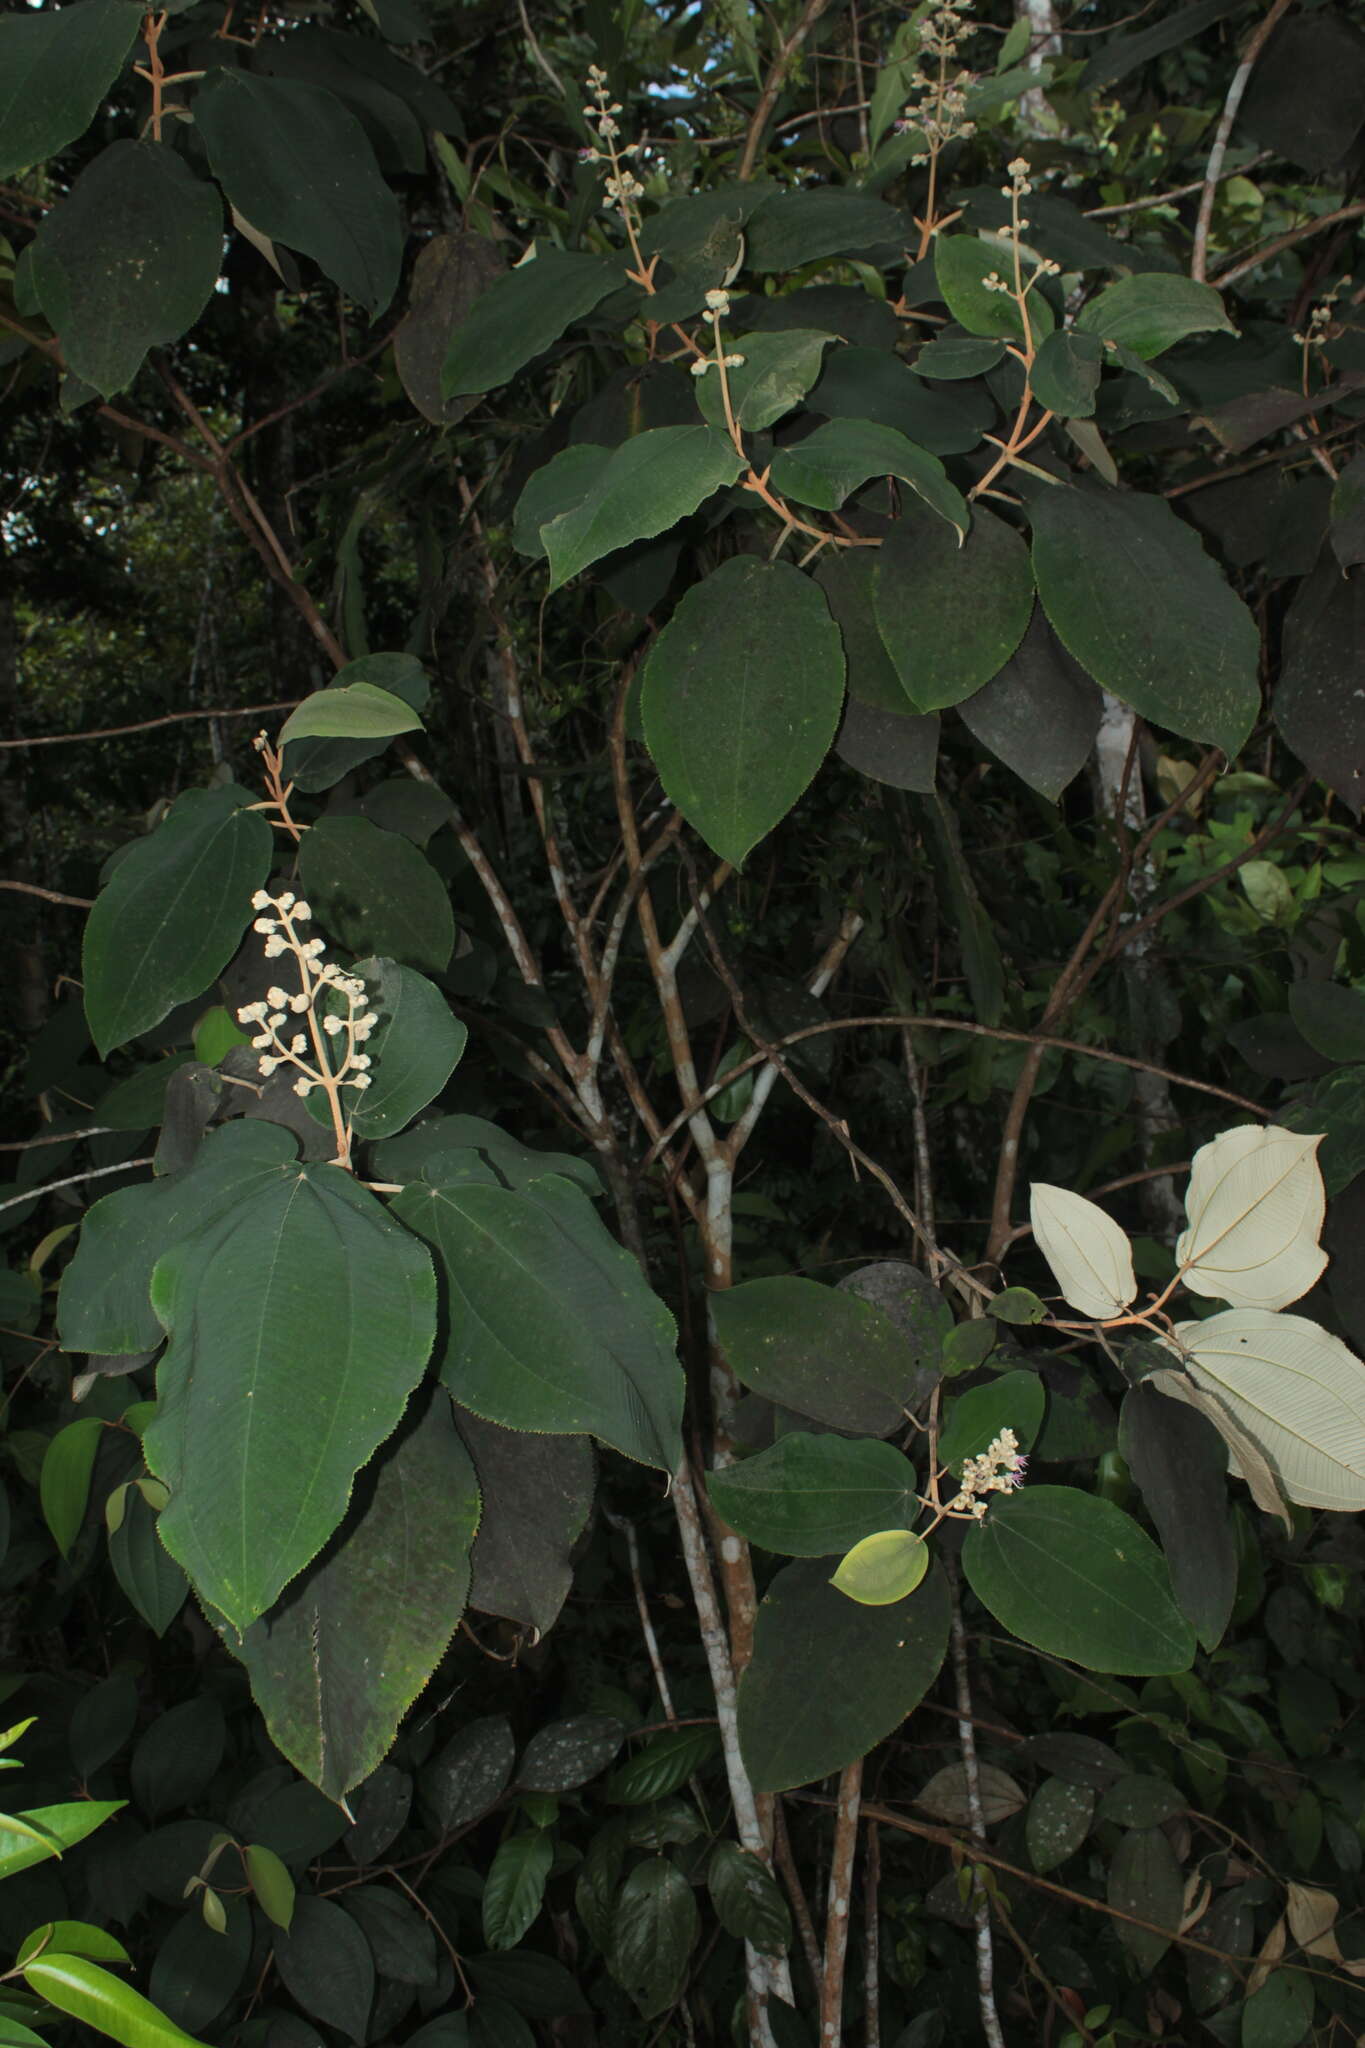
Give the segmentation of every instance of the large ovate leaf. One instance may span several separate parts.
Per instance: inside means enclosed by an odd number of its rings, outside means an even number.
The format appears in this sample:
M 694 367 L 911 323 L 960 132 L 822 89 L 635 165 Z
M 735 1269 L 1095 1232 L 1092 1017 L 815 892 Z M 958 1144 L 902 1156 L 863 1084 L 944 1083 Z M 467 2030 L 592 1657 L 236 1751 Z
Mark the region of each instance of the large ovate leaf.
M 306 701 L 314 710 L 318 724 L 314 733 L 291 734 L 292 718 L 282 729 L 278 739 L 284 755 L 284 780 L 309 793 L 333 787 L 348 771 L 383 752 L 389 735 L 363 736 L 355 729 L 354 707 L 364 700 L 353 693 L 397 700 L 414 714 L 411 727 L 394 727 L 390 730 L 407 730 L 419 725 L 430 695 L 430 684 L 422 663 L 414 654 L 381 652 L 363 656 L 341 668 L 329 684 Z M 353 727 L 347 735 L 330 732 L 333 698 L 349 704 L 353 710 L 342 715 Z
M 1031 1190 L 1030 1219 L 1036 1241 L 1049 1265 L 1068 1304 L 1090 1318 L 1103 1319 L 1119 1315 L 1135 1298 L 1137 1287 L 1131 1247 L 1125 1233 L 1098 1205 L 1071 1191 L 1036 1181 Z
M 0 1815 L 0 1880 L 57 1856 L 85 1839 L 88 1835 L 121 1810 L 124 1801 L 96 1801 L 87 1799 Z
M 590 563 L 635 541 L 660 534 L 691 513 L 720 486 L 733 482 L 745 465 L 727 435 L 707 426 L 665 426 L 637 434 L 609 452 L 580 500 L 541 527 L 541 537 L 551 568 L 551 590 L 557 589 Z
M 257 231 L 313 259 L 328 277 L 373 318 L 389 305 L 398 281 L 403 245 L 397 201 L 385 183 L 360 120 L 331 92 L 318 86 L 237 69 L 219 69 L 196 95 L 194 113 L 212 168 L 233 206 Z
M 756 1791 L 778 1791 L 840 1771 L 892 1732 L 923 1697 L 941 1668 L 948 1640 L 949 1598 L 943 1574 L 935 1569 L 907 1600 L 888 1607 L 867 1607 L 845 1597 L 829 1583 L 828 1563 L 810 1560 L 785 1567 L 773 1581 L 758 1610 L 753 1657 L 740 1682 L 738 1711 L 741 1751 Z
M 278 1183 L 283 1167 L 295 1157 L 294 1140 L 280 1125 L 235 1120 L 210 1134 L 190 1170 L 115 1191 L 96 1202 L 84 1217 L 76 1253 L 63 1274 L 58 1299 L 58 1327 L 63 1350 L 108 1355 L 145 1353 L 158 1346 L 164 1333 L 150 1303 L 150 1279 L 157 1260 L 177 1242 L 266 1193 Z
M 444 1087 L 462 1056 L 468 1037 L 467 1027 L 452 1015 L 448 1001 L 425 976 L 390 959 L 367 958 L 356 963 L 353 971 L 366 982 L 368 1004 L 380 1021 L 366 1048 L 372 1059 L 369 1089 L 355 1097 L 351 1115 L 354 1134 L 366 1140 L 382 1139 L 402 1130 Z
M 121 2048 L 184 2048 L 194 2040 L 133 1988 L 97 1964 L 81 1956 L 46 1953 L 26 1965 L 22 1974 L 29 1987 L 61 2012 L 121 2044 Z
M 681 1453 L 682 1374 L 675 1357 L 673 1319 L 645 1283 L 635 1260 L 611 1237 L 582 1191 L 551 1174 L 520 1190 L 473 1182 L 410 1185 L 394 1202 L 394 1212 L 434 1248 L 448 1294 L 441 1376 L 459 1405 L 506 1428 L 558 1434 L 591 1434 L 628 1456 L 671 1473 Z
M 1195 1385 L 1212 1391 L 1267 1459 L 1287 1498 L 1302 1505 L 1352 1513 L 1365 1507 L 1365 1365 L 1342 1342 L 1306 1318 L 1258 1309 L 1233 1309 L 1198 1322 L 1176 1325 L 1175 1335 Z
M 974 1594 L 1001 1625 L 1031 1646 L 1095 1671 L 1129 1674 L 1169 1673 L 1189 1669 L 1195 1650 L 1195 1633 L 1175 1604 L 1165 1563 L 1158 1548 L 1133 1519 L 1109 1501 L 1071 1488 L 1029 1485 L 1016 1495 L 992 1497 L 986 1518 L 969 1531 L 962 1552 L 963 1571 Z
M 836 419 L 819 426 L 799 442 L 776 452 L 770 472 L 774 489 L 802 504 L 835 511 L 868 478 L 887 476 L 904 481 L 932 509 L 965 536 L 972 518 L 958 489 L 950 482 L 939 458 L 918 447 L 894 429 L 868 420 Z
M 324 817 L 305 834 L 298 856 L 299 872 L 315 915 L 328 934 L 355 953 L 388 956 L 407 965 L 439 973 L 447 966 L 454 946 L 455 928 L 447 889 L 433 865 L 413 842 L 357 816 Z
M 391 1746 L 399 1721 L 428 1681 L 460 1620 L 470 1585 L 470 1548 L 479 1516 L 479 1491 L 471 1461 L 455 1427 L 445 1395 L 438 1396 L 391 1440 L 358 1481 L 349 1512 L 333 1540 L 274 1610 L 248 1628 L 239 1643 L 225 1630 L 228 1645 L 247 1667 L 254 1697 L 276 1746 L 305 1778 L 338 1802 L 377 1767 Z
M 941 294 L 955 320 L 972 335 L 1023 340 L 1025 319 L 1013 290 L 1015 282 L 1015 256 L 1011 250 L 975 236 L 939 234 L 934 241 L 934 268 Z M 1052 331 L 1055 321 L 1050 307 L 1036 287 L 1028 291 L 1025 305 L 1030 333 L 1035 343 Z M 1038 259 L 1020 249 L 1021 282 L 1028 287 Z
M 790 1946 L 793 1931 L 787 1904 L 773 1874 L 758 1856 L 727 1840 L 717 1841 L 708 1866 L 708 1889 L 718 1917 L 728 1933 L 748 1941 L 763 1954 L 781 1954 Z
M 421 728 L 421 720 L 406 702 L 371 682 L 360 680 L 314 693 L 293 711 L 280 730 L 276 744 L 282 747 L 288 740 L 304 737 L 384 738 Z
M 925 714 L 963 701 L 996 675 L 1021 642 L 1033 609 L 1033 584 L 1027 552 L 1018 534 L 993 512 L 977 507 L 965 541 L 923 505 L 908 509 L 887 536 L 880 551 L 874 581 L 874 608 L 878 630 L 901 680 L 911 709 Z
M 115 1577 L 130 1603 L 156 1636 L 163 1636 L 182 1609 L 190 1590 L 185 1573 L 161 1543 L 157 1530 L 157 1515 L 136 1487 L 128 1489 L 122 1520 L 109 1537 L 109 1558 Z
M 1063 644 L 1089 674 L 1140 715 L 1187 738 L 1210 742 L 1235 756 L 1260 711 L 1259 632 L 1251 615 L 1204 551 L 1197 535 L 1159 498 L 1127 491 L 1054 487 L 1040 489 L 1031 502 L 1034 571 L 1044 610 Z
M 667 794 L 716 853 L 738 865 L 804 792 L 833 739 L 843 698 L 845 669 L 841 637 L 818 586 L 788 564 L 744 557 L 731 558 L 685 595 L 652 648 L 644 673 L 641 704 L 646 740 Z
M 752 1280 L 711 1295 L 710 1304 L 718 1343 L 733 1373 L 751 1390 L 830 1427 L 883 1437 L 903 1423 L 906 1403 L 918 1376 L 918 1361 L 889 1317 L 854 1295 L 799 1277 Z
M 613 1903 L 607 1961 L 611 1974 L 627 1992 L 645 2020 L 656 2016 L 673 2005 L 681 1990 L 689 1958 L 700 1930 L 700 1918 L 690 1884 L 673 1863 L 657 1856 L 634 1868 Z
M 179 1003 L 201 994 L 232 957 L 251 918 L 250 898 L 270 874 L 273 835 L 264 816 L 246 808 L 253 800 L 244 790 L 230 786 L 188 792 L 177 800 L 161 824 L 121 859 L 87 919 L 83 948 L 85 1006 L 92 1037 L 101 1056 L 160 1022 Z
M 554 342 L 575 321 L 594 309 L 609 293 L 626 281 L 620 259 L 549 249 L 498 278 L 482 293 L 451 338 L 442 371 L 441 388 L 445 399 L 488 391 L 502 384 Z
M 435 1333 L 435 1278 L 427 1251 L 393 1221 L 373 1195 L 335 1166 L 283 1167 L 274 1186 L 162 1256 L 152 1276 L 152 1302 L 170 1340 L 158 1370 L 158 1411 L 143 1440 L 149 1469 L 172 1489 L 160 1522 L 161 1537 L 204 1599 L 239 1632 L 266 1611 L 333 1534 L 346 1511 L 354 1475 L 393 1430 L 428 1359 Z
M 514 1948 L 539 1914 L 554 1853 L 554 1842 L 551 1834 L 536 1830 L 506 1837 L 495 1852 L 485 1882 L 482 1897 L 482 1924 L 485 1942 L 494 1950 Z
M 759 273 L 787 271 L 825 256 L 840 255 L 886 244 L 900 245 L 904 230 L 902 216 L 879 199 L 852 189 L 814 188 L 806 190 L 780 190 L 765 198 L 749 219 L 746 232 L 746 263 Z
M 1054 802 L 1081 771 L 1093 747 L 1102 714 L 1102 697 L 1096 686 L 1060 644 L 1037 606 L 1025 635 L 1009 661 L 988 683 L 958 705 L 959 714 L 971 733 L 1026 784 Z
M 1098 338 L 1069 329 L 1048 334 L 1039 348 L 1031 370 L 1031 388 L 1035 402 L 1061 418 L 1089 418 L 1094 415 L 1104 347 Z
M 899 1525 L 908 1526 L 918 1511 L 916 1471 L 903 1454 L 888 1443 L 790 1431 L 758 1455 L 708 1474 L 707 1486 L 714 1505 L 727 1524 L 749 1540 L 781 1555 L 816 1557 L 843 1552 L 868 1535 Z
M 1342 574 L 1335 560 L 1325 561 L 1301 583 L 1285 620 L 1280 678 L 1274 697 L 1274 719 L 1287 745 L 1359 818 L 1365 807 L 1365 573 Z
M 1159 1390 L 1140 1385 L 1126 1393 L 1120 1417 L 1119 1448 L 1132 1473 L 1158 1531 L 1170 1571 L 1175 1596 L 1206 1650 L 1215 1648 L 1227 1627 L 1237 1586 L 1237 1553 L 1225 1484 L 1227 1453 L 1212 1422 L 1194 1409 L 1163 1397 Z
M 938 1459 L 959 1477 L 965 1460 L 982 1456 L 1003 1430 L 1011 1429 L 1020 1451 L 1029 1451 L 1042 1425 L 1046 1401 L 1045 1385 L 1036 1372 L 1021 1368 L 1000 1373 L 949 1401 L 938 1443 Z M 978 1328 L 980 1323 L 958 1327 Z
M 72 4 L 42 11 L 16 10 L 0 23 L 0 179 L 37 166 L 84 133 L 122 67 L 142 20 L 142 9 L 128 0 L 72 0 Z
M 307 1894 L 297 1899 L 288 1933 L 277 1929 L 273 1936 L 274 1960 L 284 1987 L 309 2016 L 339 2030 L 352 2044 L 365 2041 L 375 1985 L 375 1967 L 371 1949 L 356 1921 L 333 1901 Z
M 726 337 L 726 353 L 743 355 L 743 363 L 727 368 L 726 381 L 732 417 L 742 432 L 755 433 L 767 428 L 794 408 L 820 377 L 824 352 L 836 338 L 827 332 L 799 328 Z M 697 399 L 703 415 L 717 430 L 728 430 L 720 373 L 713 364 L 697 382 Z
M 1214 287 L 1180 275 L 1158 271 L 1143 271 L 1110 284 L 1083 307 L 1075 323 L 1080 330 L 1123 345 L 1144 361 L 1155 357 L 1190 334 L 1213 331 L 1236 332 Z
M 1225 1132 L 1195 1153 L 1186 1199 L 1188 1226 L 1177 1241 L 1176 1254 L 1184 1285 L 1197 1295 L 1217 1297 L 1237 1308 L 1277 1310 L 1307 1293 L 1326 1269 L 1327 1256 L 1318 1243 L 1325 1219 L 1326 1195 L 1316 1155 L 1322 1139 L 1274 1127 L 1246 1125 Z
M 470 1605 L 479 1611 L 525 1624 L 545 1634 L 557 1619 L 571 1585 L 573 1548 L 591 1512 L 595 1482 L 595 1456 L 587 1437 L 509 1430 L 457 1407 L 454 1420 L 474 1464 L 483 1504 L 473 1552 Z
M 218 194 L 165 143 L 115 141 L 87 167 L 65 198 L 44 219 L 32 249 L 32 274 L 45 314 L 58 334 L 69 369 L 108 398 L 132 382 L 151 346 L 179 339 L 199 318 L 218 278 L 222 244 L 222 214 Z

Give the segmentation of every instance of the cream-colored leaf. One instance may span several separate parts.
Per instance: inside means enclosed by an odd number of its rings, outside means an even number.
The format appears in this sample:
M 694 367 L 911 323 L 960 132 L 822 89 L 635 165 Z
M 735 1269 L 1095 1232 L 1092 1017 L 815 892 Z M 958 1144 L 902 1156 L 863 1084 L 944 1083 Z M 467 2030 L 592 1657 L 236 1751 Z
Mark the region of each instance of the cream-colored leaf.
M 951 1825 L 971 1826 L 973 1818 L 965 1768 L 959 1763 L 946 1766 L 935 1774 L 915 1797 L 913 1803 L 933 1817 Z M 1026 1796 L 1016 1781 L 1005 1771 L 986 1763 L 980 1763 L 978 1770 L 981 1817 L 986 1826 L 998 1824 L 1023 1809 L 1027 1802 Z
M 1031 1191 L 1030 1219 L 1034 1235 L 1066 1301 L 1085 1316 L 1100 1320 L 1120 1314 L 1135 1298 L 1137 1287 L 1130 1244 L 1123 1230 L 1098 1206 L 1072 1191 L 1035 1181 Z
M 929 1549 L 920 1537 L 904 1529 L 891 1529 L 874 1533 L 860 1540 L 844 1556 L 830 1581 L 836 1588 L 860 1604 L 872 1606 L 887 1605 L 904 1598 L 916 1589 L 928 1569 Z
M 1283 1957 L 1287 1943 L 1285 1916 L 1280 1915 L 1261 1947 L 1255 1965 L 1247 1982 L 1247 1996 L 1251 1996 L 1264 1984 L 1275 1966 Z
M 1247 1483 L 1256 1507 L 1282 1521 L 1287 1531 L 1292 1532 L 1292 1515 L 1282 1499 L 1275 1473 L 1259 1447 L 1235 1421 L 1225 1402 L 1207 1389 L 1197 1385 L 1186 1373 L 1157 1371 L 1146 1376 L 1147 1380 L 1163 1393 L 1197 1409 L 1211 1421 L 1228 1447 L 1230 1475 Z
M 1287 1887 L 1287 1915 L 1290 1932 L 1297 1943 L 1308 1953 L 1339 1960 L 1339 1951 L 1333 1929 L 1339 1913 L 1339 1900 L 1330 1892 L 1291 1881 Z
M 1175 1334 L 1195 1383 L 1216 1395 L 1268 1460 L 1287 1499 L 1300 1504 L 1344 1513 L 1365 1509 L 1365 1365 L 1342 1342 L 1305 1317 L 1238 1308 L 1176 1329 Z
M 1280 1309 L 1305 1294 L 1321 1275 L 1328 1261 L 1318 1244 L 1325 1214 L 1325 1191 L 1315 1152 L 1323 1139 L 1278 1128 L 1246 1125 L 1225 1132 L 1196 1153 L 1186 1197 L 1188 1224 L 1175 1249 L 1184 1282 L 1194 1293 L 1227 1301 L 1234 1308 Z

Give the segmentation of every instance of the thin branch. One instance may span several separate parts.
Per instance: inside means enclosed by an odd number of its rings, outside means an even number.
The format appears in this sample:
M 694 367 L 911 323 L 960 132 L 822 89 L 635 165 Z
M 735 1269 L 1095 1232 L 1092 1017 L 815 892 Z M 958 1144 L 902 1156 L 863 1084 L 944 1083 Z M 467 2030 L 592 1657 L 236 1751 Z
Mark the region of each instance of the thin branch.
M 950 1644 L 958 1719 L 958 1734 L 974 1852 L 987 1842 L 976 1747 L 965 1634 L 962 1621 L 959 1585 L 956 1570 L 950 1561 L 947 1566 L 951 1605 Z M 995 1998 L 992 1930 L 989 1898 L 978 1867 L 972 1864 L 971 1901 L 975 1932 L 978 2008 L 988 2048 L 1006 2048 Z
M 634 1523 L 629 1518 L 603 1508 L 605 1520 L 625 1538 L 635 1602 L 648 1657 L 667 1724 L 671 1727 L 677 1727 L 677 1716 L 643 1584 L 639 1544 Z
M 796 24 L 780 46 L 770 68 L 748 128 L 737 172 L 739 181 L 746 181 L 752 177 L 765 129 L 784 85 L 792 62 L 821 15 L 825 12 L 831 0 L 806 0 L 806 4 Z
M 33 896 L 55 904 L 86 909 L 93 907 L 93 899 L 85 899 L 57 892 L 20 880 L 0 878 L 0 889 Z
M 1275 238 L 1210 281 L 1216 289 L 1223 290 L 1285 250 L 1331 226 L 1365 216 L 1365 201 L 1357 201 L 1321 216 Z
M 0 740 L 0 750 L 38 748 L 98 740 L 146 731 L 177 723 L 261 716 L 295 708 L 303 700 L 297 698 L 268 703 L 214 709 L 181 711 L 113 727 L 85 730 L 73 733 L 53 734 Z
M 0 1151 L 21 1151 L 61 1143 L 73 1143 L 95 1136 L 113 1134 L 114 1127 L 94 1126 L 66 1132 L 46 1134 L 21 1141 L 7 1141 L 0 1144 Z
M 774 1834 L 773 1859 L 786 1888 L 798 1934 L 815 1993 L 818 2000 L 823 1971 L 822 1957 L 800 1873 L 795 1861 L 786 1822 L 782 1795 L 776 1795 L 773 1806 Z
M 1085 217 L 1092 219 L 1112 218 L 1169 204 L 1205 189 L 1206 179 L 1202 177 L 1179 187 L 1152 196 L 1085 210 Z M 1224 182 L 1238 176 L 1245 176 L 1271 159 L 1274 153 L 1270 151 L 1261 151 L 1243 166 L 1220 170 L 1216 183 Z
M 880 1929 L 879 1924 L 880 1838 L 876 1822 L 871 1822 L 866 1831 L 864 1890 L 864 1962 L 865 2048 L 881 2048 L 880 2005 Z
M 121 428 L 166 447 L 193 466 L 207 471 L 212 465 L 190 445 L 159 428 L 127 414 L 105 402 L 95 408 L 96 415 L 108 419 Z M 0 308 L 0 325 L 7 327 L 48 358 L 59 369 L 65 371 L 67 367 L 59 343 L 38 334 L 3 308 Z
M 1229 86 L 1207 164 L 1195 230 L 1191 264 L 1191 278 L 1205 281 L 1208 239 L 1217 187 L 1230 135 L 1253 69 L 1267 40 L 1292 0 L 1273 0 L 1270 8 L 1250 38 Z
M 83 1172 L 39 1184 L 30 1189 L 0 1202 L 0 1211 L 23 1205 L 62 1189 L 81 1184 L 87 1181 L 153 1165 L 153 1160 L 150 1156 L 107 1166 L 89 1169 Z
M 841 2048 L 843 1991 L 852 1902 L 852 1892 L 860 1814 L 863 1764 L 861 1757 L 845 1767 L 840 1777 L 836 1808 L 836 1818 L 827 1901 L 825 1946 L 820 1999 L 819 2048 Z
M 516 0 L 521 25 L 534 61 L 548 79 L 561 98 L 567 101 L 568 93 L 563 81 L 544 53 L 533 31 L 524 0 Z

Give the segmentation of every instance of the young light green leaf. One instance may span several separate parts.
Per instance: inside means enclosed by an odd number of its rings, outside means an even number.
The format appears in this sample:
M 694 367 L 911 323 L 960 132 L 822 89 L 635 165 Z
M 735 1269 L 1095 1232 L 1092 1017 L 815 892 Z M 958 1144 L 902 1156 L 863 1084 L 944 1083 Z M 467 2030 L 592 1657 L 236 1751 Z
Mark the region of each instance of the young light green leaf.
M 101 1056 L 160 1022 L 176 1004 L 201 994 L 231 958 L 249 921 L 250 895 L 267 880 L 273 849 L 271 829 L 264 816 L 247 808 L 254 798 L 232 785 L 186 793 L 176 801 L 165 820 L 125 855 L 98 896 L 86 924 L 83 952 L 84 1000 L 92 1037 Z
M 30 1988 L 63 2013 L 121 2043 L 123 2048 L 181 2048 L 193 2040 L 138 1992 L 83 1956 L 43 1956 L 25 1966 L 23 1974 Z
M 715 490 L 736 480 L 744 465 L 728 436 L 709 426 L 674 425 L 644 431 L 613 449 L 590 483 L 583 499 L 542 526 L 541 535 L 550 566 L 552 593 L 590 563 L 634 541 L 660 534 L 693 512 Z
M 421 729 L 421 720 L 409 705 L 392 693 L 367 682 L 361 681 L 313 693 L 291 713 L 278 734 L 277 745 L 281 747 L 289 740 L 307 737 L 381 738 Z
M 260 1907 L 272 1923 L 287 1932 L 291 1925 L 295 1901 L 295 1884 L 287 1868 L 276 1853 L 264 1845 L 252 1844 L 245 1847 L 244 1856 L 247 1880 Z
M 95 1456 L 105 1424 L 95 1417 L 84 1417 L 63 1427 L 47 1444 L 40 1475 L 40 1500 L 45 1520 L 63 1557 L 68 1556 L 85 1516 Z
M 80 1842 L 122 1809 L 125 1802 L 84 1800 L 32 1809 L 0 1818 L 0 1880 L 62 1853 Z
M 1185 1355 L 1190 1378 L 1217 1396 L 1267 1459 L 1288 1499 L 1302 1505 L 1352 1513 L 1365 1507 L 1365 1365 L 1345 1344 L 1306 1318 L 1258 1309 L 1234 1309 L 1201 1321 L 1176 1325 L 1175 1338 Z
M 1316 1155 L 1322 1136 L 1303 1136 L 1282 1128 L 1245 1125 L 1225 1132 L 1196 1152 L 1186 1197 L 1187 1228 L 1178 1240 L 1176 1254 L 1184 1284 L 1195 1294 L 1222 1299 L 1236 1308 L 1278 1310 L 1307 1293 L 1327 1267 L 1327 1255 L 1318 1244 L 1325 1217 L 1326 1195 Z
M 1121 344 L 1143 360 L 1154 358 L 1190 334 L 1213 331 L 1237 333 L 1214 287 L 1174 273 L 1144 269 L 1110 284 L 1083 307 L 1075 322 L 1078 330 Z
M 102 1929 L 80 1921 L 58 1920 L 32 1930 L 20 1945 L 15 1957 L 16 1966 L 42 1955 L 77 1955 L 119 1963 L 128 1963 L 130 1958 L 127 1950 L 117 1939 Z
M 1137 1286 L 1131 1247 L 1123 1230 L 1098 1206 L 1072 1191 L 1042 1183 L 1033 1183 L 1029 1218 L 1039 1247 L 1050 1266 L 1065 1300 L 1083 1315 L 1101 1320 L 1120 1314 L 1136 1298 Z
M 0 23 L 0 179 L 38 166 L 85 132 L 126 59 L 142 18 L 142 8 L 125 0 L 71 0 L 71 4 L 41 11 L 17 10 Z
M 506 1837 L 497 1849 L 487 1875 L 482 1898 L 482 1921 L 484 1938 L 490 1949 L 512 1949 L 538 1916 L 554 1854 L 554 1843 L 551 1834 L 537 1830 Z
M 845 1554 L 829 1582 L 850 1598 L 865 1606 L 885 1606 L 901 1600 L 918 1588 L 929 1566 L 929 1548 L 920 1536 L 904 1529 L 889 1529 L 866 1536 Z
M 771 484 L 784 495 L 824 510 L 836 510 L 855 489 L 872 477 L 894 477 L 908 484 L 924 502 L 965 536 L 971 523 L 971 513 L 937 457 L 918 447 L 894 429 L 868 420 L 836 419 L 817 427 L 797 444 L 777 450 L 771 468 Z
M 650 652 L 643 679 L 641 705 L 646 740 L 667 794 L 716 853 L 738 866 L 805 791 L 833 739 L 844 694 L 845 662 L 841 637 L 819 587 L 789 564 L 739 556 L 724 563 L 684 596 Z

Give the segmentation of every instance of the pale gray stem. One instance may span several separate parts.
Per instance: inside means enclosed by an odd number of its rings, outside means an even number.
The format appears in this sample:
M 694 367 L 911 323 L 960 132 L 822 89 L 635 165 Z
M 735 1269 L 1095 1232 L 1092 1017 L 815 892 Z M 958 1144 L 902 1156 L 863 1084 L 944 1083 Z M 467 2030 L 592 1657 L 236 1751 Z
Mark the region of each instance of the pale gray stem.
M 955 1567 L 948 1565 L 951 1605 L 950 1642 L 955 1684 L 959 1738 L 972 1840 L 984 1844 L 986 1833 L 974 1732 L 965 1629 L 962 1622 L 959 1589 Z M 978 1869 L 973 1867 L 971 1903 L 977 1938 L 975 1942 L 979 2013 L 988 2048 L 1006 2048 L 995 1998 L 993 1975 L 993 1943 L 989 1900 Z
M 118 1163 L 114 1165 L 96 1168 L 37 1185 L 0 1203 L 0 1211 L 27 1203 L 53 1192 L 94 1179 L 128 1171 L 153 1164 L 151 1156 Z

